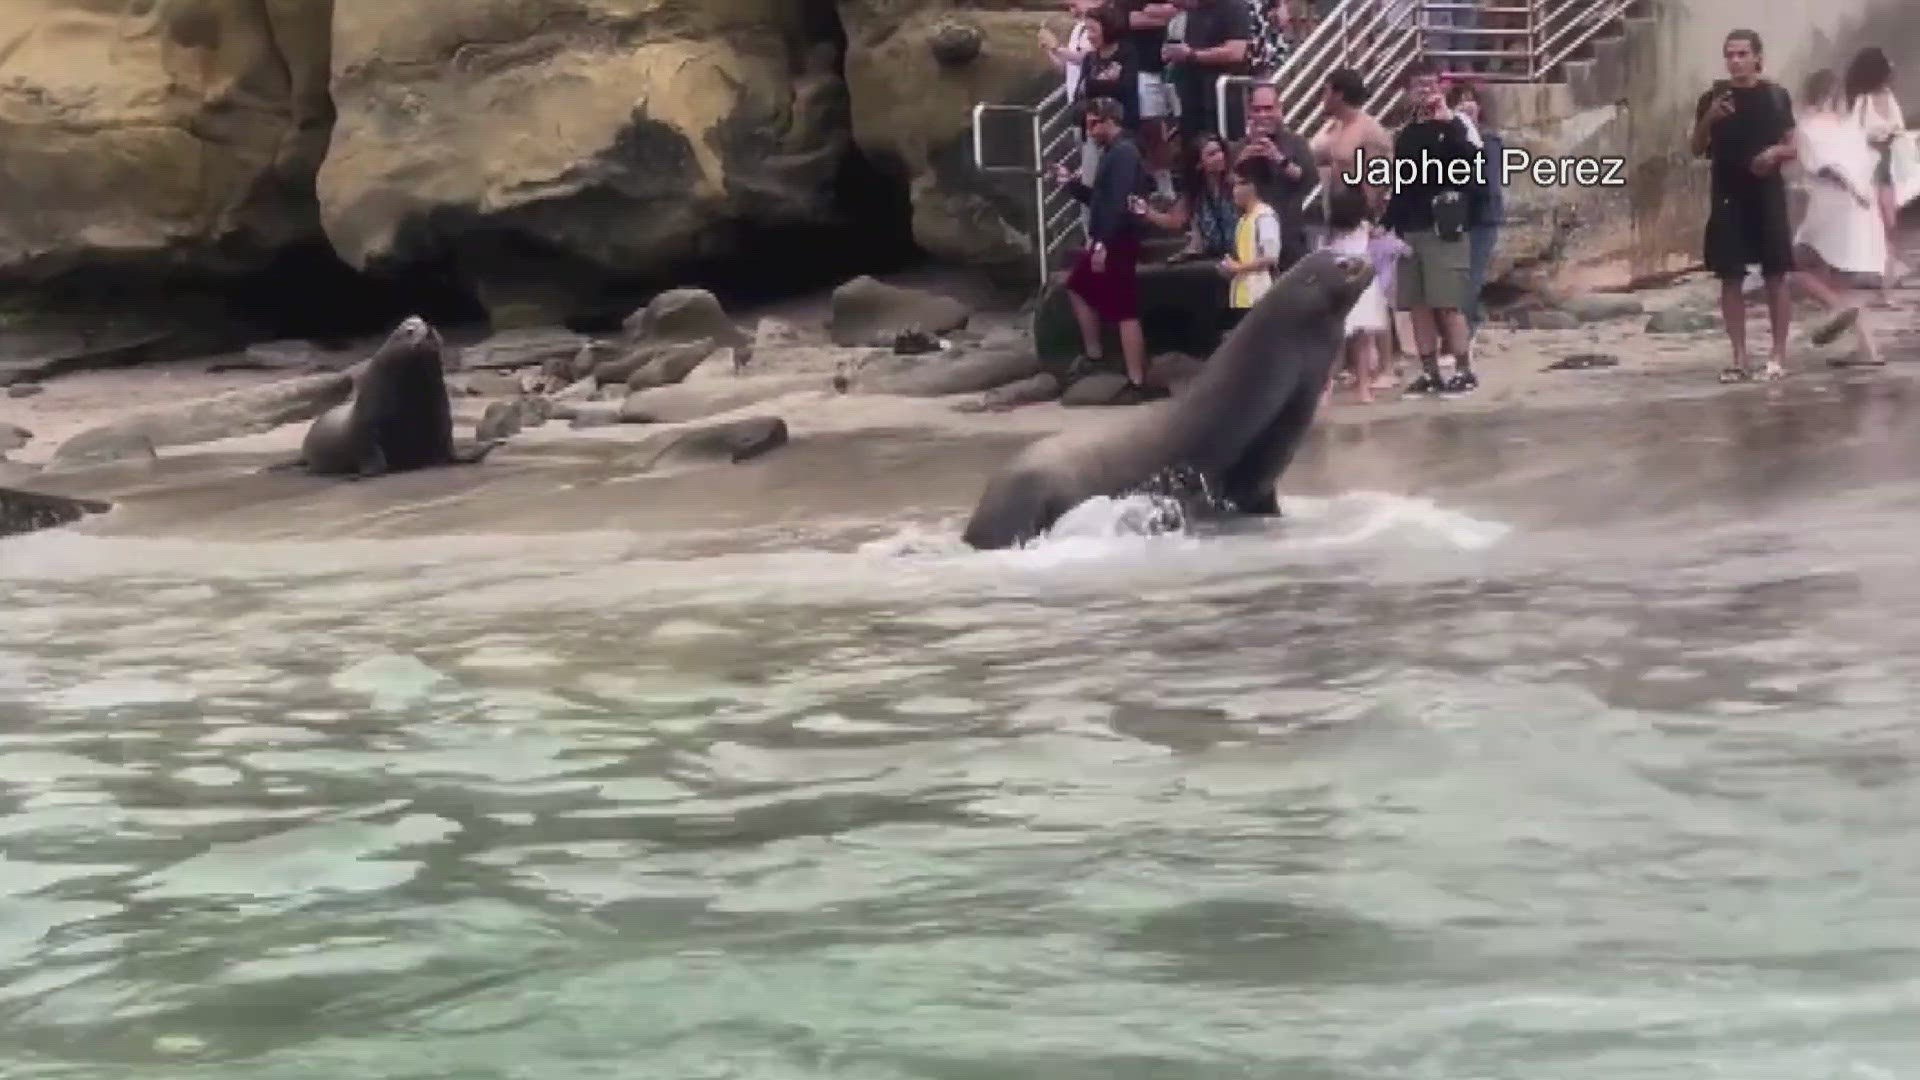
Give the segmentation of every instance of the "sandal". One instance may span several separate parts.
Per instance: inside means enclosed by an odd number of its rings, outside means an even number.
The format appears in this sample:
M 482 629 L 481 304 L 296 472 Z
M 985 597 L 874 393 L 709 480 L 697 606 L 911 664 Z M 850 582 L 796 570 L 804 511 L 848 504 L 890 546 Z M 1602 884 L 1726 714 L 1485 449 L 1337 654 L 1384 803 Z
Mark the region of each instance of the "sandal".
M 1720 370 L 1718 381 L 1722 384 L 1732 384 L 1749 382 L 1753 380 L 1753 373 L 1748 369 L 1736 366 L 1731 366 Z
M 1784 380 L 1787 374 L 1784 368 L 1778 363 L 1770 360 L 1765 366 L 1760 377 L 1760 381 L 1773 382 Z

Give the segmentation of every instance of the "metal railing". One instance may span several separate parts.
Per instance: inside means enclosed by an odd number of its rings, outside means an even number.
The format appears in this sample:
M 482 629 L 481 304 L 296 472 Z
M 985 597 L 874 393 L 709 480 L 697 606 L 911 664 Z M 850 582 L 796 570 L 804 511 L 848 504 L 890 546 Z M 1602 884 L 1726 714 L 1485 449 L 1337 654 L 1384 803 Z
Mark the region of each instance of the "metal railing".
M 1358 69 L 1370 90 L 1366 111 L 1384 118 L 1401 102 L 1403 74 L 1416 58 L 1424 56 L 1446 73 L 1488 82 L 1540 82 L 1560 77 L 1563 64 L 1580 48 L 1627 13 L 1637 0 L 1341 0 L 1295 42 L 1276 71 L 1266 77 L 1228 76 L 1215 80 L 1214 95 L 1220 135 L 1238 137 L 1247 94 L 1256 83 L 1277 86 L 1287 127 L 1310 137 L 1325 123 L 1324 88 L 1329 75 L 1342 68 Z M 1059 164 L 1074 162 L 1079 150 L 1077 110 L 1060 86 L 1030 106 L 979 104 L 973 110 L 974 163 L 983 173 L 1026 174 L 1033 179 L 1034 230 L 1031 240 L 1040 281 L 1044 288 L 1061 250 L 1084 242 L 1083 214 L 1077 202 L 1049 177 Z M 1024 118 L 1031 160 L 993 165 L 986 150 L 985 128 L 994 114 L 1011 114 Z M 1319 195 L 1317 187 L 1306 197 L 1309 204 Z

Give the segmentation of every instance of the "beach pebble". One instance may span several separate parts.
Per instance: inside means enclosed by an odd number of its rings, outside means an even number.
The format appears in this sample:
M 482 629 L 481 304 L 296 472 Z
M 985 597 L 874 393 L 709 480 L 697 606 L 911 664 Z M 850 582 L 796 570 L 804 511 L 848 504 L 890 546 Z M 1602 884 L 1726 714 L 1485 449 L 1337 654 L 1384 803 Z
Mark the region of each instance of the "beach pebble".
M 1652 313 L 1644 328 L 1647 334 L 1680 334 L 1709 332 L 1717 328 L 1720 320 L 1703 312 L 1680 309 L 1669 309 Z

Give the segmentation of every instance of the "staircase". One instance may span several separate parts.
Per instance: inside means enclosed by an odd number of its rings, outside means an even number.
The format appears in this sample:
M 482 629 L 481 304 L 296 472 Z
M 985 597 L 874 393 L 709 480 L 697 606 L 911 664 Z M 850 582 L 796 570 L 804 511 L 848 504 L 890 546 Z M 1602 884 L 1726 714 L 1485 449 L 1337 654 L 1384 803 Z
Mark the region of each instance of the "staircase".
M 1621 89 L 1605 84 L 1618 80 L 1623 65 L 1612 61 L 1623 47 L 1623 24 L 1646 0 L 1338 0 L 1267 78 L 1224 77 L 1216 81 L 1217 113 L 1229 139 L 1242 134 L 1246 93 L 1257 81 L 1277 85 L 1288 127 L 1310 137 L 1324 124 L 1323 87 L 1331 72 L 1348 66 L 1360 71 L 1371 91 L 1366 110 L 1388 120 L 1402 99 L 1401 76 L 1416 57 L 1427 56 L 1445 72 L 1487 83 L 1567 83 L 1584 97 L 1603 92 L 1615 98 Z M 1076 116 L 1061 86 L 1031 105 L 976 104 L 973 114 L 974 165 L 985 173 L 1026 174 L 1033 180 L 1033 223 L 1024 235 L 1033 253 L 1038 285 L 1044 289 L 1063 256 L 1084 244 L 1080 205 L 1049 178 L 1058 163 L 1077 164 Z M 987 149 L 990 142 L 1007 151 L 1002 161 Z M 1011 138 L 1011 125 L 1018 125 L 1020 138 Z

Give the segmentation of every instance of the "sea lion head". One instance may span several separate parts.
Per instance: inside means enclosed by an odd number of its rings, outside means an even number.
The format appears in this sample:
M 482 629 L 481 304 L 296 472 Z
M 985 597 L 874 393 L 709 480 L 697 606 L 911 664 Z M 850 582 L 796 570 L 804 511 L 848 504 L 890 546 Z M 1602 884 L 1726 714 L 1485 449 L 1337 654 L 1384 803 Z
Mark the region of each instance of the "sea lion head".
M 441 344 L 440 334 L 423 318 L 415 314 L 402 321 L 390 336 L 389 342 L 394 345 L 404 347 L 432 347 L 437 349 Z
M 1279 323 L 1324 320 L 1339 326 L 1373 280 L 1372 264 L 1366 257 L 1321 250 L 1307 255 L 1278 277 L 1273 285 L 1248 314 L 1248 318 Z

